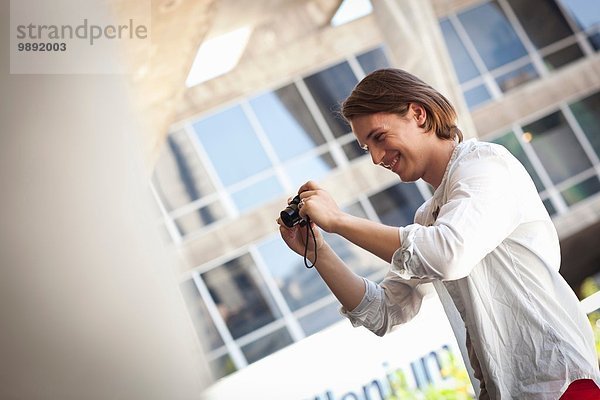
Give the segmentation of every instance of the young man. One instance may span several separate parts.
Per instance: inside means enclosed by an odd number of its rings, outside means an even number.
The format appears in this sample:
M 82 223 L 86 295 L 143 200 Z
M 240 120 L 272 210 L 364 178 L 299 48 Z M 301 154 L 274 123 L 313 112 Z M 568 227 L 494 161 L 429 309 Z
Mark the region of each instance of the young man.
M 388 168 L 406 182 L 423 179 L 435 189 L 434 195 L 417 210 L 414 224 L 403 227 L 390 227 L 343 213 L 328 193 L 312 181 L 300 186 L 300 215 L 325 231 L 338 234 L 392 264 L 391 269 L 380 285 L 353 274 L 315 229 L 316 247 L 308 241 L 308 259 L 313 260 L 317 252 L 317 270 L 342 305 L 342 313 L 356 326 L 362 325 L 381 336 L 396 325 L 410 320 L 419 310 L 423 297 L 433 284 L 448 312 L 457 311 L 464 322 L 469 360 L 480 383 L 480 399 L 548 399 L 569 398 L 571 391 L 581 389 L 575 396 L 581 400 L 583 392 L 600 399 L 600 375 L 591 327 L 574 293 L 559 274 L 560 254 L 557 234 L 531 179 L 521 164 L 504 147 L 474 140 L 462 142 L 462 134 L 455 124 L 457 114 L 445 97 L 416 77 L 402 70 L 386 69 L 373 72 L 360 82 L 342 106 L 342 114 L 350 124 L 359 144 L 370 153 L 374 164 Z M 306 227 L 289 228 L 280 223 L 281 235 L 288 246 L 299 254 L 304 254 Z

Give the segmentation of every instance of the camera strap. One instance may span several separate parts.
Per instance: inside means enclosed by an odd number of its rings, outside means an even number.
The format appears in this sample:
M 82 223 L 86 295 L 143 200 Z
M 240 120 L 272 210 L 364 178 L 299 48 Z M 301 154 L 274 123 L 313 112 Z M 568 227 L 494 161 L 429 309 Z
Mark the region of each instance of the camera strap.
M 317 244 L 315 235 L 312 226 L 310 219 L 307 215 L 306 218 L 306 223 L 308 226 L 306 230 L 306 236 L 304 254 L 303 258 L 304 264 L 306 268 L 311 268 L 315 266 L 317 261 Z M 312 235 L 314 246 L 314 252 L 315 256 L 314 260 L 311 265 L 309 265 L 307 257 L 308 248 L 309 234 L 309 230 Z

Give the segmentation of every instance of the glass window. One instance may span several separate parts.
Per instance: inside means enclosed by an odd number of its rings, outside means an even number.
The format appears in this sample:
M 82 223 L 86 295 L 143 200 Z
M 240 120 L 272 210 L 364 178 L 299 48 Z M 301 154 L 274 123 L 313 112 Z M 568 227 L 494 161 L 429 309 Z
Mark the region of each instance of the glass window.
M 240 181 L 250 176 L 269 168 L 271 164 L 265 152 L 240 106 L 235 106 L 226 110 L 197 122 L 193 125 L 197 135 L 203 145 L 223 184 L 227 186 Z
M 304 265 L 302 256 L 295 253 L 287 247 L 278 234 L 277 236 L 265 242 L 258 247 L 259 252 L 287 303 L 289 307 L 292 311 L 296 310 L 326 296 L 330 293 L 327 287 L 318 274 L 314 269 L 307 269 Z
M 510 90 L 534 79 L 538 77 L 538 75 L 535 69 L 532 64 L 528 64 L 525 66 L 517 69 L 503 75 L 499 76 L 496 80 L 499 86 L 504 93 Z
M 389 63 L 386 56 L 383 48 L 380 47 L 373 50 L 364 53 L 356 57 L 363 70 L 364 73 L 367 74 L 376 70 L 389 67 Z
M 212 371 L 214 379 L 219 379 L 232 373 L 238 371 L 233 361 L 230 356 L 226 354 L 210 362 L 211 371 Z
M 547 211 L 550 216 L 554 216 L 556 214 L 556 210 L 550 199 L 547 199 L 543 201 L 543 203 Z
M 465 100 L 469 108 L 472 109 L 481 104 L 491 99 L 491 96 L 488 91 L 485 85 L 481 84 L 469 90 L 466 90 L 464 93 Z
M 496 1 L 495 0 L 461 13 L 458 16 L 478 52 L 488 69 L 493 69 L 524 56 L 527 54 L 525 49 L 510 23 Z
M 351 204 L 342 208 L 343 211 L 351 215 L 362 218 L 367 218 L 367 215 L 363 207 L 360 202 L 355 202 Z
M 357 274 L 366 277 L 377 272 L 385 272 L 389 264 L 382 261 L 378 258 L 370 253 L 356 246 L 341 236 L 324 232 L 322 232 L 323 236 L 338 256 Z M 368 218 L 360 203 L 355 203 L 343 208 L 343 211 L 351 215 L 362 218 Z
M 523 127 L 523 131 L 531 136 L 531 143 L 546 170 L 554 183 L 558 183 L 591 167 L 590 161 L 572 131 L 561 112 L 555 112 L 530 124 Z
M 508 0 L 509 3 L 532 43 L 539 49 L 574 34 L 554 0 L 538 0 L 534 2 L 530 0 Z
M 280 159 L 285 160 L 303 153 L 318 145 L 325 143 L 324 139 L 295 85 L 291 84 L 272 92 L 266 93 L 249 101 L 258 118 L 262 127 Z
M 559 0 L 568 11 L 579 26 L 583 30 L 593 27 L 595 25 L 600 24 L 600 8 L 596 0 Z
M 546 66 L 549 70 L 557 69 L 584 56 L 584 55 L 580 48 L 577 44 L 573 44 L 544 57 L 544 61 Z
M 248 363 L 252 363 L 273 353 L 293 343 L 291 336 L 285 328 L 280 329 L 263 337 L 262 337 L 255 341 L 240 348 L 245 356 Z
M 181 284 L 180 287 L 181 291 L 197 333 L 201 342 L 206 346 L 206 350 L 210 351 L 216 349 L 224 344 L 222 339 L 216 328 L 212 319 L 209 314 L 205 304 L 198 291 L 193 279 L 189 279 Z
M 579 183 L 568 189 L 561 191 L 561 193 L 569 206 L 571 206 L 576 203 L 599 192 L 600 192 L 600 181 L 597 176 L 593 176 Z
M 588 39 L 594 50 L 596 51 L 600 50 L 600 33 L 596 33 L 588 36 Z
M 305 333 L 308 336 L 320 331 L 337 322 L 346 319 L 340 313 L 340 305 L 337 300 L 299 319 L 299 322 Z
M 267 324 L 280 317 L 280 313 L 273 301 L 249 254 L 246 254 L 202 274 L 203 279 L 222 317 L 234 338 L 238 338 Z
M 349 125 L 340 117 L 336 115 L 342 101 L 347 98 L 358 81 L 347 62 L 343 62 L 313 75 L 306 77 L 304 80 L 320 109 L 328 125 L 335 136 L 339 137 L 351 131 Z
M 542 192 L 545 188 L 540 179 L 538 175 L 535 171 L 530 161 L 513 132 L 509 132 L 492 141 L 501 145 L 502 145 L 508 149 L 524 166 L 534 182 L 538 192 Z
M 182 216 L 175 218 L 174 222 L 181 235 L 184 236 L 196 231 L 203 227 L 224 218 L 228 215 L 220 202 L 214 202 L 208 205 L 203 206 Z
M 368 154 L 361 148 L 356 140 L 353 140 L 343 145 L 342 148 L 348 159 L 352 160 Z
M 585 98 L 570 105 L 570 107 L 578 122 L 598 156 L 600 156 L 600 92 L 597 92 Z
M 292 187 L 299 187 L 300 186 L 309 180 L 318 180 L 326 176 L 336 165 L 332 157 L 329 153 L 325 153 L 325 154 L 313 157 L 305 158 L 288 163 L 285 167 L 285 170 L 292 183 Z
M 404 226 L 413 223 L 415 212 L 424 200 L 414 183 L 402 183 L 391 187 L 374 195 L 370 196 L 370 200 L 382 223 L 392 226 Z
M 180 130 L 167 136 L 165 144 L 162 148 L 157 162 L 153 172 L 153 183 L 165 208 L 170 211 L 216 191 L 205 169 L 184 130 Z
M 479 76 L 479 72 L 451 23 L 448 19 L 443 19 L 440 23 L 445 42 L 452 60 L 454 68 L 460 83 L 463 83 L 476 77 Z
M 256 183 L 232 193 L 231 196 L 239 211 L 242 212 L 247 211 L 257 206 L 265 203 L 276 198 L 284 193 L 283 188 L 275 176 L 272 175 L 264 179 L 263 179 Z
M 338 256 L 357 274 L 363 276 L 368 276 L 376 272 L 384 270 L 388 264 L 382 262 L 376 257 L 362 249 L 356 246 L 344 238 L 338 235 L 322 232 L 323 236 Z

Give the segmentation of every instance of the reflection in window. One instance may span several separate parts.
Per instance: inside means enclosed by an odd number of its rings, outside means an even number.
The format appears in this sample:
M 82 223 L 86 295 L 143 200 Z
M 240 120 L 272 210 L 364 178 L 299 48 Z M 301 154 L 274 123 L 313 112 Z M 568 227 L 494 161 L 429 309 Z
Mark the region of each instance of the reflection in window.
M 523 127 L 523 131 L 530 134 L 532 138 L 531 143 L 541 161 L 553 182 L 558 183 L 591 167 L 590 161 L 570 128 L 561 112 L 556 112 Z
M 534 79 L 538 77 L 538 75 L 535 69 L 532 64 L 528 64 L 525 66 L 517 69 L 508 73 L 499 76 L 496 80 L 499 86 L 504 93 L 510 90 Z
M 299 322 L 305 333 L 308 336 L 320 331 L 333 324 L 344 319 L 344 318 L 340 313 L 340 305 L 338 301 L 335 301 L 299 319 Z
M 275 320 L 281 315 L 267 291 L 262 278 L 256 269 L 250 256 L 246 254 L 202 274 L 207 287 L 222 317 L 234 338 L 238 338 Z
M 214 324 L 212 319 L 209 314 L 205 304 L 198 291 L 193 279 L 189 279 L 180 285 L 180 287 L 182 294 L 187 306 L 193 323 L 200 340 L 204 345 L 208 345 L 206 350 L 214 350 L 223 345 L 223 341 Z
M 232 193 L 231 196 L 239 211 L 242 212 L 249 210 L 276 198 L 284 193 L 283 188 L 275 176 L 271 176 L 260 181 L 242 189 Z
M 573 33 L 563 15 L 554 0 L 538 0 L 534 2 L 530 0 L 507 0 L 533 44 L 539 49 L 572 35 Z
M 271 164 L 265 152 L 240 106 L 236 106 L 194 123 L 194 129 L 224 185 L 227 186 L 269 168 Z
M 502 145 L 510 151 L 524 166 L 534 182 L 536 187 L 539 193 L 545 189 L 538 175 L 534 169 L 530 161 L 513 132 L 510 132 L 492 141 L 498 144 Z
M 424 200 L 414 183 L 401 183 L 369 197 L 382 223 L 392 226 L 404 226 L 413 223 L 415 212 Z
M 507 18 L 495 0 L 482 5 L 459 14 L 458 17 L 468 34 L 470 38 L 488 69 L 494 69 L 519 58 L 527 55 L 526 51 Z
M 465 100 L 469 108 L 472 109 L 481 104 L 482 104 L 491 99 L 491 96 L 488 91 L 484 84 L 475 87 L 475 88 L 465 91 L 464 94 Z
M 448 19 L 443 19 L 440 23 L 442 31 L 449 53 L 451 56 L 454 68 L 460 83 L 463 83 L 476 77 L 479 76 L 479 72 L 451 23 Z
M 175 218 L 174 222 L 181 235 L 184 236 L 194 232 L 214 222 L 226 217 L 227 214 L 220 202 L 216 201 L 205 206 L 203 206 L 182 216 Z
M 292 183 L 292 187 L 299 187 L 300 186 L 309 180 L 318 180 L 326 176 L 336 166 L 335 162 L 330 154 L 327 153 L 319 156 L 306 158 L 291 162 L 286 165 L 285 170 Z
M 282 328 L 240 348 L 241 349 L 249 364 L 267 356 L 293 343 L 292 339 L 286 328 Z
M 320 109 L 328 125 L 335 136 L 339 137 L 351 131 L 350 127 L 345 123 L 342 118 L 336 115 L 339 110 L 339 106 L 343 100 L 347 98 L 358 81 L 347 62 L 343 62 L 318 73 L 307 77 L 304 80 Z
M 216 192 L 206 171 L 189 140 L 184 130 L 180 130 L 167 136 L 166 142 L 161 151 L 153 173 L 153 182 L 165 208 L 171 211 L 204 196 Z
M 568 11 L 579 26 L 583 30 L 597 26 L 600 24 L 600 9 L 596 0 L 559 0 Z
M 593 176 L 568 189 L 561 191 L 561 193 L 568 205 L 571 206 L 576 203 L 599 192 L 600 192 L 600 181 L 597 176 Z
M 302 257 L 291 250 L 287 247 L 278 234 L 277 236 L 259 246 L 258 249 L 272 276 L 291 310 L 294 311 L 326 296 L 330 293 L 324 282 L 314 270 L 308 270 L 304 265 Z
M 597 92 L 585 98 L 570 105 L 570 107 L 578 122 L 598 156 L 600 156 L 600 92 Z
M 303 153 L 318 145 L 325 143 L 324 139 L 309 111 L 295 86 L 291 84 L 275 91 L 270 92 L 249 101 L 256 114 L 262 127 L 280 159 L 285 160 Z
M 363 71 L 366 75 L 376 70 L 384 68 L 388 68 L 390 66 L 384 51 L 383 48 L 380 47 L 373 50 L 364 53 L 356 57 Z
M 559 0 L 579 29 L 586 31 L 588 39 L 594 50 L 600 50 L 600 8 L 595 0 Z

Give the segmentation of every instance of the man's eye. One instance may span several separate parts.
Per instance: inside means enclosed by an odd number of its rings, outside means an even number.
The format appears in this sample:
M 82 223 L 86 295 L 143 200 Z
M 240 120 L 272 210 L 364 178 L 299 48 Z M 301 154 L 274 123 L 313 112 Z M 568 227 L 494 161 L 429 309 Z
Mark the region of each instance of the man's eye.
M 375 140 L 378 142 L 382 142 L 384 139 L 385 135 L 383 133 L 375 136 Z

